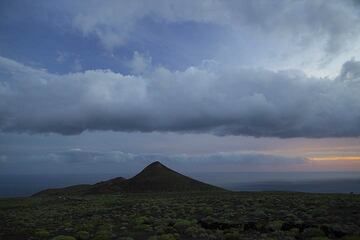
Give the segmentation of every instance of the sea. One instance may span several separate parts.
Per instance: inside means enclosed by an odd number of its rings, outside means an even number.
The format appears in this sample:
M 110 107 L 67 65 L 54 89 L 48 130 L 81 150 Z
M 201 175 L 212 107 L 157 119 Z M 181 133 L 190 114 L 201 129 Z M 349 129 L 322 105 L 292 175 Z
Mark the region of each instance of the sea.
M 360 194 L 360 172 L 229 172 L 226 173 L 222 172 L 183 172 L 185 174 L 198 180 L 219 186 L 234 191 L 288 191 L 318 193 L 349 193 Z M 85 183 L 91 184 L 120 176 L 127 178 L 132 176 L 132 174 L 126 173 L 90 173 L 88 174 L 0 174 L 0 197 L 23 197 L 30 196 L 39 191 L 50 188 L 56 188 Z

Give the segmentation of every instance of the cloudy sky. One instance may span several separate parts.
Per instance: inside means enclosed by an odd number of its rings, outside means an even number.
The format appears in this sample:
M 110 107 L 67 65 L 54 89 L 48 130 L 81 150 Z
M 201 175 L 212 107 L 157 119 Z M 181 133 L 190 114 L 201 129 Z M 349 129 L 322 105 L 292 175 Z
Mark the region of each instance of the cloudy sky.
M 360 170 L 360 3 L 354 0 L 281 0 L 227 1 L 213 0 L 195 1 L 191 0 L 115 1 L 58 1 L 2 0 L 0 7 L 0 173 L 53 173 L 134 171 L 150 161 L 159 160 L 187 171 L 354 171 Z

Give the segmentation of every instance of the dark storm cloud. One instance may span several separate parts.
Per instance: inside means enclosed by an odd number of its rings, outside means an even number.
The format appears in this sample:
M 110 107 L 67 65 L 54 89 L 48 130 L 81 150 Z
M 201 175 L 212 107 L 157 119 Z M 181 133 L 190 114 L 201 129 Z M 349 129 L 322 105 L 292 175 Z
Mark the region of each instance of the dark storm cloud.
M 206 132 L 218 135 L 246 135 L 259 137 L 263 136 L 287 138 L 292 137 L 306 137 L 310 138 L 360 136 L 360 100 L 359 63 L 353 60 L 345 63 L 341 72 L 335 80 L 309 77 L 299 71 L 271 71 L 262 69 L 219 67 L 213 69 L 191 67 L 183 71 L 170 71 L 161 67 L 155 68 L 145 75 L 124 75 L 107 70 L 94 70 L 63 75 L 54 74 L 42 69 L 37 69 L 23 65 L 7 58 L 0 58 L 0 130 L 6 132 L 78 134 L 87 130 L 137 131 L 143 132 L 160 131 L 183 132 Z

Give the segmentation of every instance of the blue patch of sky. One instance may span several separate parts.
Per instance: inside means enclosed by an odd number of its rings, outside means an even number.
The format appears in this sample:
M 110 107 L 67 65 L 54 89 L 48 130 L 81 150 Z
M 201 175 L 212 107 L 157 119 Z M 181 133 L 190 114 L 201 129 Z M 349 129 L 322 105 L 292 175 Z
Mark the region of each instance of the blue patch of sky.
M 148 53 L 152 58 L 154 65 L 161 65 L 171 70 L 182 70 L 190 66 L 195 66 L 200 65 L 203 60 L 213 59 L 221 43 L 220 39 L 228 30 L 217 25 L 204 23 L 186 22 L 165 22 L 160 19 L 148 17 L 141 20 L 137 25 L 136 34 L 131 36 L 131 42 L 130 46 L 138 51 Z
M 133 53 L 137 51 L 151 57 L 155 66 L 163 66 L 172 70 L 182 70 L 190 66 L 199 65 L 204 59 L 212 59 L 221 42 L 219 39 L 226 30 L 218 26 L 204 23 L 184 22 L 168 23 L 152 17 L 147 17 L 139 21 L 129 37 L 128 42 L 124 45 L 116 47 L 111 51 L 104 49 L 96 35 L 92 34 L 85 35 L 71 26 L 66 17 L 61 15 L 53 16 L 40 15 L 42 5 L 36 2 L 32 4 L 28 1 L 18 2 L 19 1 L 2 3 L 0 14 L 4 17 L 0 23 L 0 55 L 35 67 L 44 68 L 50 72 L 63 74 L 80 70 L 97 69 L 110 69 L 115 72 L 126 74 L 131 72 L 127 63 L 132 57 Z M 14 16 L 14 9 L 19 15 Z

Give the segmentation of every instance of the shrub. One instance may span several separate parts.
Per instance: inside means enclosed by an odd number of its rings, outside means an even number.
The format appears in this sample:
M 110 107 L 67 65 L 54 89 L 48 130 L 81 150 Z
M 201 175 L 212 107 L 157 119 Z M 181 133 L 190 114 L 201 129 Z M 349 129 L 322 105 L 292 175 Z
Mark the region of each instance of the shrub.
M 325 234 L 321 229 L 317 228 L 306 228 L 303 233 L 303 235 L 306 239 L 310 238 L 319 237 L 324 237 L 325 235 Z
M 159 225 L 160 226 L 155 226 L 154 229 L 155 233 L 159 235 L 166 233 L 165 232 L 165 226 Z
M 178 230 L 176 231 L 183 232 L 189 227 L 192 225 L 192 222 L 184 219 L 177 219 L 174 225 L 174 228 Z
M 135 224 L 139 225 L 142 224 L 150 222 L 149 221 L 149 220 L 146 216 L 142 216 L 135 219 Z
M 276 231 L 277 231 L 281 230 L 283 223 L 283 221 L 273 221 L 269 223 L 268 226 L 271 230 Z
M 174 236 L 176 235 L 170 234 L 162 234 L 164 235 L 160 235 L 158 238 L 158 240 L 176 240 L 178 239 Z
M 240 238 L 240 234 L 237 232 L 229 232 L 225 234 L 224 237 L 225 240 L 239 240 Z
M 51 239 L 54 240 L 76 240 L 74 237 L 70 236 L 62 235 L 58 235 L 60 236 L 57 236 Z
M 87 231 L 80 231 L 76 234 L 78 239 L 81 240 L 85 240 L 89 239 L 90 235 Z
M 341 239 L 343 240 L 360 240 L 360 235 L 353 235 L 349 236 L 346 236 Z
M 36 237 L 40 239 L 48 239 L 50 235 L 48 231 L 44 229 L 40 229 L 35 232 L 35 237 Z
M 199 232 L 199 228 L 195 226 L 191 226 L 189 227 L 185 230 L 185 234 L 189 236 L 192 236 L 193 238 L 196 237 Z
M 213 209 L 211 207 L 207 206 L 208 207 L 204 207 L 200 209 L 200 212 L 205 215 L 209 215 L 213 213 Z
M 110 235 L 112 235 L 111 232 L 103 230 L 99 231 L 95 234 L 95 236 L 93 240 L 106 240 L 111 239 L 112 236 Z
M 141 231 L 149 232 L 153 231 L 152 227 L 150 225 L 144 224 L 140 224 L 135 226 L 134 225 L 134 230 L 142 232 Z
M 293 228 L 289 230 L 288 233 L 292 236 L 297 236 L 299 233 L 299 229 L 297 228 Z
M 264 211 L 260 209 L 256 209 L 253 213 L 253 216 L 258 219 L 263 219 L 267 216 L 266 215 Z

